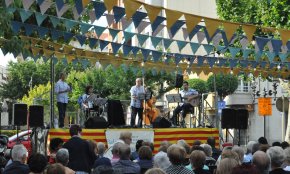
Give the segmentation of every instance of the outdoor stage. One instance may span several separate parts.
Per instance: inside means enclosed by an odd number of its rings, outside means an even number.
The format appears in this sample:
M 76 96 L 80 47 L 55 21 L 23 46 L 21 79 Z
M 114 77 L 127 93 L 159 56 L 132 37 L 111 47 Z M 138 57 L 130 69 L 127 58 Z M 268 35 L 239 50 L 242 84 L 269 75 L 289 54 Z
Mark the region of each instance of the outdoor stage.
M 216 147 L 219 147 L 219 133 L 218 129 L 214 128 L 164 128 L 148 129 L 142 128 L 144 129 L 83 129 L 82 134 L 82 139 L 89 139 L 94 140 L 97 142 L 102 142 L 109 146 L 113 144 L 118 138 L 120 132 L 125 131 L 129 131 L 133 133 L 132 140 L 133 145 L 139 139 L 148 140 L 153 141 L 155 149 L 155 153 L 159 147 L 161 142 L 166 140 L 172 143 L 176 143 L 177 141 L 182 139 L 187 141 L 190 147 L 195 140 L 199 140 L 205 144 L 208 137 L 215 137 L 216 141 Z M 59 137 L 65 141 L 70 140 L 69 129 L 49 129 L 49 136 L 48 140 Z

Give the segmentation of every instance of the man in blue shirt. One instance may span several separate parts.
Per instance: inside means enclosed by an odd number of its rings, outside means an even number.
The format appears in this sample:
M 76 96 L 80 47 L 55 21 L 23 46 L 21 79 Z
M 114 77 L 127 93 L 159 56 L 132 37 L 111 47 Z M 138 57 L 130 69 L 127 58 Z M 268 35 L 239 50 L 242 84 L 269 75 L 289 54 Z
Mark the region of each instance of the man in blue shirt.
M 58 81 L 55 86 L 55 92 L 57 95 L 57 105 L 59 113 L 59 127 L 62 128 L 64 127 L 64 120 L 65 116 L 66 108 L 68 101 L 68 92 L 71 92 L 71 88 L 65 81 L 66 75 L 65 73 L 61 73 L 60 75 L 60 79 Z
M 140 94 L 144 94 L 145 96 L 145 90 L 143 85 L 142 87 L 142 80 L 141 78 L 137 78 L 136 81 L 136 85 L 131 87 L 130 94 L 131 92 L 131 104 L 130 102 L 131 110 L 131 121 L 130 125 L 133 127 L 135 125 L 135 121 L 137 113 L 138 113 L 138 127 L 141 128 L 142 128 L 143 114 L 143 107 L 142 102 L 145 100 L 140 100 L 140 98 L 138 98 Z

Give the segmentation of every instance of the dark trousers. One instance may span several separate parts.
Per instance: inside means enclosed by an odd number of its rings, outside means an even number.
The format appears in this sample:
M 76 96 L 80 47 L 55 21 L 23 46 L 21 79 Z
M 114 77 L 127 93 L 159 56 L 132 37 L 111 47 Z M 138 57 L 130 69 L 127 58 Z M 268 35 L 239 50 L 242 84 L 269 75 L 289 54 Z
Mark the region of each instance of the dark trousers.
M 173 117 L 171 118 L 172 122 L 176 125 L 177 121 L 177 115 L 182 111 L 183 111 L 182 114 L 183 120 L 186 116 L 186 114 L 192 111 L 193 111 L 193 107 L 192 105 L 188 103 L 184 103 L 182 106 L 178 105 L 173 112 Z
M 135 121 L 137 113 L 138 115 L 138 122 L 137 126 L 140 128 L 142 128 L 143 116 L 143 108 L 138 108 L 131 106 L 131 121 L 130 123 L 131 127 L 135 126 Z
M 65 103 L 57 102 L 57 105 L 59 113 L 59 126 L 60 128 L 64 127 L 64 121 L 66 109 L 67 104 Z

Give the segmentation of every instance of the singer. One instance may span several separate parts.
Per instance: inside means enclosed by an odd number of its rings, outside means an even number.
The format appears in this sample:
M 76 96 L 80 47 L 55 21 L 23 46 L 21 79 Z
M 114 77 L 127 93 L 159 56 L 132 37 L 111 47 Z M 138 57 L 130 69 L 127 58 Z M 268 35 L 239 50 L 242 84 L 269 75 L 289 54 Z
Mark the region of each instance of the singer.
M 131 110 L 131 121 L 130 123 L 131 127 L 137 126 L 135 124 L 136 115 L 138 114 L 138 122 L 137 127 L 142 128 L 143 116 L 143 103 L 142 105 L 143 100 L 139 98 L 140 93 L 141 94 L 145 94 L 145 90 L 143 85 L 142 87 L 142 80 L 141 78 L 137 78 L 136 81 L 136 85 L 131 87 L 130 94 L 131 92 L 131 104 L 130 102 Z
M 71 92 L 72 90 L 71 86 L 70 86 L 65 82 L 66 76 L 66 74 L 64 73 L 60 73 L 60 78 L 56 84 L 55 87 L 55 92 L 57 96 L 57 105 L 59 113 L 59 128 L 63 128 L 64 126 L 64 120 L 66 111 L 66 107 L 68 102 L 68 92 Z

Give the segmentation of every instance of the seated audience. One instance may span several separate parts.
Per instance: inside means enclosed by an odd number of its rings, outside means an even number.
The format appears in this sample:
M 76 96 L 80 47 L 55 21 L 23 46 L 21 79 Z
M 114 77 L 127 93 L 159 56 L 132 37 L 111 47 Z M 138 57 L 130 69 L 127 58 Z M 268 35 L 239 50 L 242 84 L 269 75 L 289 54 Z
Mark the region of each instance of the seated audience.
M 261 137 L 258 139 L 258 143 L 261 144 L 265 144 L 266 145 L 267 144 L 268 146 L 268 142 L 266 138 L 265 137 Z
M 253 144 L 252 150 L 252 154 L 254 154 L 257 150 L 258 152 L 260 148 L 260 144 L 258 143 L 254 143 L 256 144 Z
M 102 142 L 98 142 L 97 145 L 97 153 L 99 157 L 103 157 L 106 150 L 106 147 L 104 143 Z
M 205 165 L 210 166 L 215 166 L 216 162 L 217 161 L 213 158 L 212 157 L 212 147 L 210 145 L 206 144 L 202 144 L 201 147 L 203 147 L 205 155 L 206 155 L 206 158 Z
M 58 149 L 62 148 L 64 141 L 60 138 L 54 138 L 50 140 L 49 148 L 50 154 L 49 159 L 49 163 L 51 164 L 55 163 L 55 156 L 58 150 Z
M 26 166 L 26 162 L 28 155 L 27 149 L 21 144 L 18 144 L 13 147 L 11 156 L 12 158 L 12 163 L 9 165 L 5 167 L 3 174 L 28 174 L 29 172 L 29 168 L 27 164 Z
M 147 170 L 145 174 L 167 174 L 161 169 L 157 168 L 154 168 Z
M 212 148 L 212 157 L 216 160 L 217 160 L 221 153 L 221 150 L 216 148 L 215 146 L 216 142 L 214 137 L 209 137 L 207 140 L 207 144 L 211 146 Z
M 285 159 L 285 155 L 283 149 L 281 147 L 275 146 L 274 147 L 270 147 L 266 152 L 270 159 L 271 172 L 270 170 L 269 174 L 285 174 L 290 173 L 290 172 L 283 170 L 281 167 Z
M 273 141 L 272 146 L 277 146 L 281 147 L 281 143 L 279 142 L 274 142 Z
M 169 147 L 167 153 L 169 160 L 171 163 L 171 165 L 166 169 L 166 173 L 171 174 L 181 173 L 186 174 L 193 174 L 193 171 L 192 171 L 188 169 L 184 166 L 183 167 L 183 163 L 186 157 L 186 152 L 183 147 L 182 147 L 178 145 L 174 144 Z
M 266 153 L 262 151 L 258 151 L 253 154 L 253 158 L 252 162 L 254 166 L 258 169 L 261 174 L 268 174 L 269 172 L 270 163 L 270 159 Z
M 138 155 L 138 151 L 141 146 L 142 146 L 143 140 L 137 140 L 136 145 L 135 144 L 136 151 L 132 152 L 131 156 L 131 160 L 133 161 L 137 159 L 139 156 Z
M 199 150 L 196 150 L 192 152 L 190 156 L 190 162 L 193 170 L 195 174 L 210 174 L 209 170 L 206 170 L 202 168 L 204 167 L 206 160 L 206 156 L 204 152 Z
M 58 150 L 56 154 L 56 163 L 63 165 L 65 170 L 65 174 L 76 174 L 74 173 L 76 172 L 71 169 L 67 167 L 69 160 L 69 153 L 67 149 L 63 148 L 62 148 Z
M 111 164 L 113 165 L 117 162 L 118 162 L 120 158 L 119 154 L 119 150 L 123 143 L 119 142 L 118 142 L 114 144 L 112 148 L 112 155 Z
M 153 159 L 154 166 L 155 168 L 159 168 L 163 170 L 163 171 L 167 171 L 166 170 L 171 164 L 167 155 L 168 154 L 162 151 L 161 151 L 159 152 L 154 156 L 154 161 Z
M 242 164 L 242 165 L 234 167 L 232 171 L 232 174 L 260 174 L 258 169 L 253 165 L 249 164 Z
M 256 142 L 254 141 L 250 141 L 248 142 L 246 148 L 247 146 L 246 154 L 245 152 L 243 163 L 251 163 L 252 161 L 252 154 L 253 156 L 252 152 L 253 146 Z
M 89 145 L 90 151 L 93 152 L 94 152 L 94 160 L 98 158 L 98 150 L 96 141 L 92 140 L 87 140 L 87 141 Z
M 101 165 L 97 167 L 92 170 L 91 174 L 123 174 L 120 172 L 118 172 L 115 170 L 110 166 L 105 165 Z
M 285 148 L 289 147 L 289 143 L 285 141 L 281 143 L 281 147 L 284 149 L 287 149 Z
M 30 174 L 43 174 L 45 169 L 47 165 L 48 164 L 47 159 L 44 155 L 37 153 L 36 154 L 32 154 L 29 158 L 28 161 L 28 165 L 30 170 Z
M 166 141 L 162 141 L 160 144 L 160 146 L 158 150 L 158 152 L 164 151 L 163 152 L 167 153 L 167 150 L 170 145 L 171 145 L 170 142 Z
M 216 174 L 232 174 L 233 169 L 235 169 L 233 168 L 239 165 L 239 164 L 238 160 L 237 160 L 233 158 L 225 158 L 223 159 L 222 159 L 217 167 Z
M 242 164 L 244 159 L 244 153 L 245 155 L 244 150 L 243 148 L 238 146 L 234 146 L 232 149 L 232 151 L 237 153 L 238 155 L 239 160 L 239 164 Z
M 140 172 L 140 167 L 139 165 L 135 163 L 130 160 L 130 155 L 131 153 L 130 146 L 126 144 L 121 144 L 120 149 L 119 147 L 119 152 L 120 160 L 117 162 L 113 164 L 113 168 L 117 170 L 122 172 L 123 173 L 135 173 L 139 174 Z
M 290 147 L 289 147 L 285 149 L 284 148 L 285 160 L 282 165 L 282 168 L 286 171 L 290 171 Z
M 154 151 L 154 144 L 152 142 L 148 141 L 143 141 L 142 146 L 149 146 L 150 147 L 152 152 Z
M 143 146 L 139 149 L 138 154 L 139 152 L 139 159 L 137 163 L 138 163 L 141 169 L 141 174 L 143 174 L 149 169 L 153 167 L 153 162 L 152 158 L 153 156 L 151 148 L 147 146 Z
M 53 164 L 49 165 L 47 169 L 46 174 L 66 174 L 65 171 L 65 170 L 64 166 L 58 163 Z

